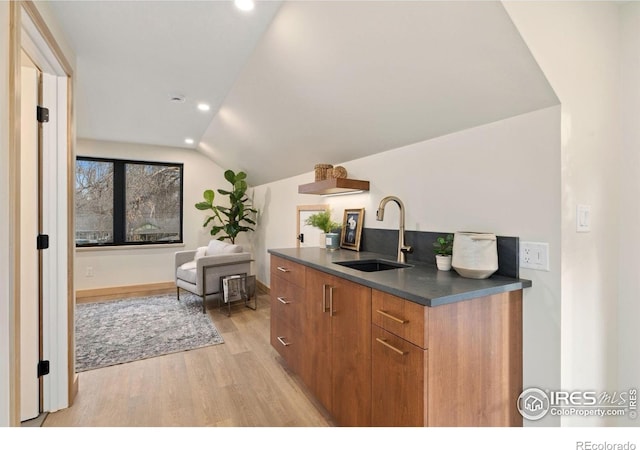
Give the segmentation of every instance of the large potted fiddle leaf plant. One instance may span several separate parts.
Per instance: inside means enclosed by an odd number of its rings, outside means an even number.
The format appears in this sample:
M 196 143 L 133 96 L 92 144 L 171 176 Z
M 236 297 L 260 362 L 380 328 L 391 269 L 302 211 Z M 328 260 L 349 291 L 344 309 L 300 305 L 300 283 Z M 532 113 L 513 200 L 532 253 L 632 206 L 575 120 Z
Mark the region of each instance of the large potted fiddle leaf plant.
M 229 207 L 224 206 L 214 205 L 215 194 L 213 190 L 205 190 L 203 194 L 204 201 L 197 203 L 195 206 L 198 210 L 211 211 L 210 215 L 206 217 L 203 227 L 210 226 L 210 234 L 220 240 L 229 239 L 233 245 L 237 236 L 242 232 L 253 231 L 256 223 L 251 217 L 257 212 L 250 204 L 250 201 L 246 194 L 248 186 L 246 180 L 247 174 L 243 171 L 236 173 L 231 170 L 227 170 L 224 174 L 225 179 L 232 185 L 232 190 L 216 189 L 219 194 L 229 197 Z

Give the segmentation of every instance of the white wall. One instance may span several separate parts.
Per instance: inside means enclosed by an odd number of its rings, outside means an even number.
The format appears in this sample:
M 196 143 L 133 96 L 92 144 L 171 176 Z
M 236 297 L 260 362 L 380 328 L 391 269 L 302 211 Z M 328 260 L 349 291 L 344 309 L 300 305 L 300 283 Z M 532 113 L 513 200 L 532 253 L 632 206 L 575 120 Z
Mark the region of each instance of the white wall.
M 523 240 L 544 241 L 550 244 L 550 272 L 521 269 L 521 277 L 533 280 L 533 287 L 524 292 L 524 386 L 560 387 L 560 127 L 559 107 L 553 107 L 342 164 L 353 178 L 371 180 L 370 193 L 328 198 L 297 194 L 297 185 L 313 181 L 313 173 L 255 187 L 255 202 L 263 211 L 254 242 L 259 279 L 269 284 L 268 248 L 295 247 L 295 206 L 301 204 L 330 203 L 335 219 L 341 221 L 344 208 L 365 208 L 365 228 L 398 229 L 398 208 L 388 205 L 384 222 L 376 222 L 375 213 L 382 196 L 397 195 L 406 204 L 406 230 L 436 231 L 478 230 L 519 237 Z M 548 418 L 535 424 L 554 425 L 559 423 L 557 419 Z
M 206 213 L 196 210 L 194 204 L 202 200 L 203 190 L 222 188 L 229 184 L 224 178 L 224 171 L 211 160 L 194 150 L 127 143 L 122 143 L 86 140 L 79 139 L 76 152 L 78 156 L 109 157 L 126 159 L 184 163 L 183 218 L 183 245 L 168 245 L 157 248 L 135 247 L 118 247 L 95 249 L 76 249 L 75 272 L 75 286 L 77 290 L 165 282 L 174 281 L 174 252 L 206 245 L 211 238 L 207 229 L 202 227 Z M 86 277 L 87 267 L 92 267 L 94 276 Z
M 0 115 L 0 242 L 3 242 L 0 254 L 0 427 L 8 426 L 10 418 L 9 403 L 9 382 L 10 326 L 11 322 L 9 306 L 11 283 L 11 275 L 10 271 L 11 259 L 5 243 L 9 242 L 9 151 L 9 85 L 7 63 L 9 59 L 9 2 L 0 2 L 0 54 Z
M 323 198 L 315 195 L 303 195 L 297 193 L 297 186 L 314 181 L 314 173 L 298 176 L 254 187 L 252 191 L 254 205 L 258 211 L 256 230 L 251 236 L 255 262 L 255 270 L 256 278 L 268 286 L 270 281 L 269 266 L 269 257 L 267 250 L 273 248 L 290 248 L 296 246 L 296 239 L 297 205 L 312 205 L 325 203 Z
M 621 143 L 620 229 L 619 237 L 620 247 L 620 274 L 618 314 L 619 338 L 618 349 L 619 365 L 619 389 L 624 390 L 640 386 L 640 345 L 640 279 L 638 275 L 640 247 L 640 234 L 637 227 L 640 222 L 640 129 L 637 122 L 640 115 L 640 4 L 630 2 L 621 7 L 621 82 L 620 89 L 624 94 L 621 98 L 621 110 L 620 119 L 622 136 Z M 629 426 L 635 424 L 624 417 L 618 424 Z
M 580 389 L 613 390 L 617 388 L 617 331 L 618 266 L 619 173 L 618 96 L 619 92 L 619 24 L 618 5 L 613 2 L 506 2 L 505 6 L 559 98 L 562 106 L 562 342 L 562 388 L 571 390 Z M 575 211 L 578 204 L 592 205 L 592 229 L 591 233 L 576 233 Z M 562 420 L 563 425 L 600 425 L 610 422 L 599 418 L 568 417 Z

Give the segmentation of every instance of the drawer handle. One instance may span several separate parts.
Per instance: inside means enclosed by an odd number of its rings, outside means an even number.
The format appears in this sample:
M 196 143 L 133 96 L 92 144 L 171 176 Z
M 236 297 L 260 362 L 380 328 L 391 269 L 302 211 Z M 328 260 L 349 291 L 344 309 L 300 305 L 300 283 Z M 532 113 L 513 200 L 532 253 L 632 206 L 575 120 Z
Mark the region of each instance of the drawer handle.
M 329 289 L 329 310 L 330 316 L 334 316 L 333 301 L 333 297 L 334 287 L 330 286 Z
M 381 314 L 383 316 L 391 319 L 401 324 L 405 324 L 408 323 L 408 320 L 398 318 L 382 310 L 377 310 L 377 313 Z
M 277 265 L 277 270 L 279 270 L 279 271 L 287 273 L 291 271 L 290 270 L 286 268 L 278 266 Z
M 323 288 L 322 295 L 322 313 L 325 313 L 326 311 L 326 293 L 328 285 L 327 284 L 323 284 L 322 290 Z
M 278 336 L 277 339 L 284 347 L 288 346 L 292 344 L 286 342 L 283 337 Z
M 290 301 L 286 301 L 286 299 L 282 297 L 277 297 L 277 300 L 286 305 L 286 304 L 290 304 L 291 303 Z
M 385 339 L 377 338 L 376 337 L 376 341 L 385 346 L 396 352 L 401 355 L 404 355 L 408 353 L 404 351 L 403 351 L 388 343 Z

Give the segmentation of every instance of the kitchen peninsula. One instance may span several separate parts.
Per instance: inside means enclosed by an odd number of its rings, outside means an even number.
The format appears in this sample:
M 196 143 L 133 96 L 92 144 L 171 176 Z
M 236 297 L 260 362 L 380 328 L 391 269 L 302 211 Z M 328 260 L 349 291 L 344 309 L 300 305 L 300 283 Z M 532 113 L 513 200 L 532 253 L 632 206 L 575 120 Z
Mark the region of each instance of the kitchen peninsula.
M 319 248 L 271 249 L 271 342 L 291 370 L 296 373 L 340 426 L 522 426 L 522 419 L 517 410 L 516 401 L 522 389 L 522 290 L 531 286 L 531 281 L 495 275 L 485 280 L 462 278 L 454 272 L 443 272 L 428 264 L 412 263 L 407 267 L 367 272 L 337 264 L 345 261 L 386 260 L 390 258 L 375 253 L 340 250 L 332 252 Z

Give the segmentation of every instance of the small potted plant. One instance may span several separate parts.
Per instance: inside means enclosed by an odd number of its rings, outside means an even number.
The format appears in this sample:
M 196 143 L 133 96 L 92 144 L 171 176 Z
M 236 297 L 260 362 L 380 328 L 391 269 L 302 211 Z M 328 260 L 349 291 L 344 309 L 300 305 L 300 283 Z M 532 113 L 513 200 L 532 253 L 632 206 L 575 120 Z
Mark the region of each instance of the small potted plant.
M 454 238 L 452 234 L 447 235 L 438 237 L 433 244 L 436 255 L 436 263 L 439 270 L 448 271 L 451 269 L 451 265 L 453 244 L 453 240 Z
M 305 224 L 318 228 L 323 232 L 320 237 L 320 247 L 327 247 L 332 250 L 339 248 L 339 234 L 331 232 L 334 230 L 341 227 L 340 223 L 334 222 L 331 218 L 331 214 L 330 209 L 313 214 L 306 219 Z M 332 243 L 327 246 L 328 242 Z

